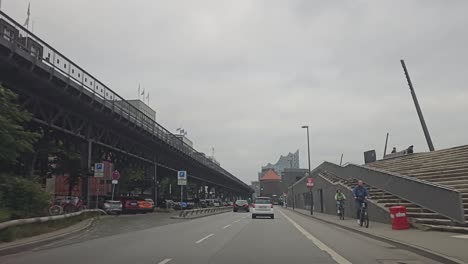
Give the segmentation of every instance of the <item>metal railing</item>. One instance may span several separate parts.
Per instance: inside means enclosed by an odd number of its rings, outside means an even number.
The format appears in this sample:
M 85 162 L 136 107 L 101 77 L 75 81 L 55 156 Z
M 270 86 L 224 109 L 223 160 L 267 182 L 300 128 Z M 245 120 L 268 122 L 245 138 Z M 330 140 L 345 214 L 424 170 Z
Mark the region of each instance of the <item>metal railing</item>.
M 181 210 L 180 214 L 179 212 L 179 217 L 184 218 L 185 218 L 188 216 L 192 217 L 190 216 L 204 215 L 222 212 L 225 212 L 232 211 L 232 207 L 231 206 L 227 207 L 218 207 L 206 208 L 187 210 Z
M 67 214 L 52 216 L 39 217 L 22 219 L 11 220 L 9 221 L 0 223 L 0 230 L 15 226 L 19 226 L 29 224 L 39 223 L 52 221 L 69 218 L 71 217 L 78 216 L 85 213 L 92 213 L 99 212 L 97 213 L 107 214 L 106 212 L 100 209 L 87 209 L 76 212 Z
M 4 13 L 0 10 L 0 24 L 8 23 L 11 27 L 0 25 L 0 38 L 11 43 L 10 48 L 21 50 L 29 54 L 32 60 L 35 60 L 36 65 L 44 66 L 48 66 L 51 74 L 58 73 L 67 78 L 70 84 L 74 84 L 81 88 L 86 90 L 92 98 L 138 126 L 191 158 L 218 172 L 244 186 L 245 187 L 249 186 L 228 172 L 220 166 L 178 138 L 150 117 L 128 102 L 123 98 L 92 75 L 66 57 Z

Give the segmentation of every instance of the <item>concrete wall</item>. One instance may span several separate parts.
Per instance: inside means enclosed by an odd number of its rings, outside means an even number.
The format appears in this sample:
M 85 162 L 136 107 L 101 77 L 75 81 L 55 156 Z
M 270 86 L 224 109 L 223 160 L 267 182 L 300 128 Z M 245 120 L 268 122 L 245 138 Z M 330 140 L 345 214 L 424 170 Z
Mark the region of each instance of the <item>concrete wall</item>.
M 337 215 L 336 204 L 334 198 L 337 189 L 340 189 L 344 193 L 347 198 L 345 205 L 345 216 L 349 218 L 356 218 L 357 207 L 354 202 L 352 191 L 345 186 L 344 185 L 331 183 L 320 176 L 316 176 L 314 182 L 314 186 L 312 190 L 314 201 L 314 212 L 320 212 L 333 215 Z M 305 177 L 298 182 L 300 183 L 293 187 L 295 188 L 289 188 L 288 197 L 288 207 L 292 207 L 294 202 L 296 207 L 302 209 L 310 210 L 310 190 L 306 188 Z M 370 221 L 385 223 L 390 223 L 390 219 L 388 210 L 381 207 L 370 201 L 368 206 Z M 293 197 L 295 197 L 295 201 L 293 201 Z

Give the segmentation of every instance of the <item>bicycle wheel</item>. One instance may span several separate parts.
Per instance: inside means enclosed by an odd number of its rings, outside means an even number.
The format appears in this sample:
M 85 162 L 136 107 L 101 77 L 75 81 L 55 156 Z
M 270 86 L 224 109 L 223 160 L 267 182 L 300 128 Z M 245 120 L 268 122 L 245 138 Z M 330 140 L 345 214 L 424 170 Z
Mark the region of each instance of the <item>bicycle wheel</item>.
M 360 217 L 360 226 L 362 227 L 364 223 L 365 217 L 363 210 L 361 210 Z
M 49 215 L 53 216 L 57 215 L 60 215 L 62 212 L 62 207 L 58 205 L 54 205 L 49 208 Z
M 345 207 L 341 208 L 340 212 L 341 214 L 340 215 L 340 219 L 343 220 L 344 220 L 344 214 L 345 216 L 344 211 L 345 209 L 343 208 Z
M 367 211 L 365 213 L 365 218 L 364 216 L 365 220 L 365 223 L 364 224 L 367 229 L 369 226 L 369 219 Z

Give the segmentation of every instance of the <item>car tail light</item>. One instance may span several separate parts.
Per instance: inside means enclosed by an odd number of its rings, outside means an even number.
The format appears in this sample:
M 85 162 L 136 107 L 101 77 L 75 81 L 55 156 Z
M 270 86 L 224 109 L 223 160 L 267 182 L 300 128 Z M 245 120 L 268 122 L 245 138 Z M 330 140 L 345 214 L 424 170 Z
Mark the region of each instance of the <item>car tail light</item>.
M 248 204 L 245 204 L 242 206 L 247 207 L 248 207 Z
M 271 208 L 273 208 L 273 204 L 271 204 Z
M 253 202 L 252 207 L 255 208 L 255 203 L 254 204 Z

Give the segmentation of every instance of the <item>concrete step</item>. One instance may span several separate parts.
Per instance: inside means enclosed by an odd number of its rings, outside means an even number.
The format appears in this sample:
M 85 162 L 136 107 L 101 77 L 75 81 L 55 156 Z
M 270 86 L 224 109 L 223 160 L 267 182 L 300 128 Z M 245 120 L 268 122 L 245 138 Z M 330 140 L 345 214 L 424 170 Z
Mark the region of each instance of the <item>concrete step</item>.
M 400 199 L 399 197 L 392 195 L 370 195 L 370 199 L 374 200 L 387 199 Z
M 421 224 L 422 228 L 428 231 L 437 231 L 446 232 L 463 233 L 467 233 L 468 235 L 468 227 L 449 226 L 441 225 Z
M 432 181 L 442 181 L 459 180 L 463 180 L 467 178 L 466 172 L 462 173 L 452 174 L 448 174 L 442 173 L 435 175 L 430 175 L 418 176 L 408 175 L 406 176 L 414 177 L 421 180 Z
M 464 184 L 464 183 L 468 184 L 468 175 L 465 177 L 463 177 L 451 179 L 447 180 L 448 179 L 435 179 L 429 181 L 431 182 L 444 185 L 457 184 Z
M 419 212 L 424 213 L 434 213 L 434 212 L 427 209 L 421 208 L 405 208 L 407 209 L 407 213 L 415 213 Z
M 395 197 L 397 198 L 385 199 L 377 199 L 377 203 L 408 203 L 408 202 L 402 199 Z
M 406 169 L 402 167 L 394 166 L 396 167 L 389 167 L 388 170 L 392 169 L 396 171 L 403 172 L 412 175 L 419 175 L 424 174 L 428 175 L 432 174 L 451 173 L 456 173 L 460 171 L 465 171 L 468 169 L 468 165 L 465 159 L 464 161 L 460 161 L 449 164 L 445 163 L 435 164 L 425 163 L 420 165 L 424 166 L 417 167 L 413 167 L 408 166 Z M 468 159 L 468 157 L 465 158 Z
M 449 219 L 444 219 L 426 218 L 412 218 L 412 221 L 419 224 L 441 225 L 451 226 L 455 226 L 464 227 L 468 228 L 468 224 L 462 224 L 454 222 Z
M 407 203 L 401 202 L 403 203 L 388 203 L 384 205 L 384 207 L 401 206 L 405 206 L 407 208 L 422 208 L 417 205 L 411 203 Z
M 463 194 L 468 194 L 468 188 L 456 188 L 454 189 Z
M 466 157 L 461 160 L 452 161 L 449 163 L 445 162 L 447 161 L 429 162 L 418 163 L 398 164 L 384 165 L 374 166 L 370 166 L 372 167 L 385 170 L 397 172 L 410 174 L 431 173 L 435 173 L 439 172 L 456 170 L 463 169 L 467 169 L 468 167 L 466 161 L 468 157 Z
M 437 213 L 430 212 L 432 213 L 424 212 L 407 212 L 407 216 L 416 219 L 446 219 L 446 218 Z

